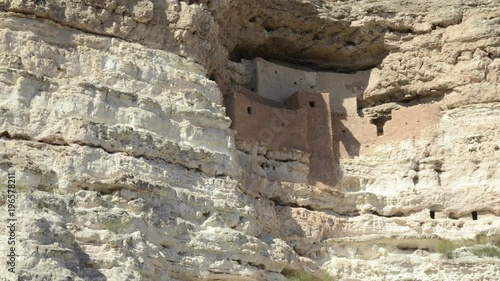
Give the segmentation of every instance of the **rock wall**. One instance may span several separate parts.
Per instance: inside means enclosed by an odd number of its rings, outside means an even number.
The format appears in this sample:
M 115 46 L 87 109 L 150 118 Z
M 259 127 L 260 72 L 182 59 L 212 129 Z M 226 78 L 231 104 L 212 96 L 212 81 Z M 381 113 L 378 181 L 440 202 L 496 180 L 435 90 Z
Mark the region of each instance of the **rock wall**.
M 496 280 L 499 275 L 500 204 L 500 75 L 500 9 L 496 0 L 455 0 L 443 2 L 274 0 L 270 1 L 218 0 L 207 1 L 147 0 L 68 1 L 54 0 L 0 0 L 0 174 L 5 187 L 8 172 L 15 172 L 17 193 L 16 274 L 7 272 L 8 265 L 2 261 L 2 278 L 9 280 L 286 280 L 285 276 L 295 272 L 328 272 L 341 280 Z M 348 147 L 337 163 L 338 186 L 304 183 L 311 169 L 308 156 L 301 151 L 277 150 L 240 139 L 230 128 L 231 121 L 226 115 L 222 97 L 252 82 L 245 61 L 258 57 L 332 71 L 357 71 L 371 69 L 370 82 L 357 101 L 360 118 L 380 121 L 384 135 L 375 136 L 377 127 L 371 123 L 373 142 L 359 142 L 360 155 L 350 155 Z M 2 186 L 0 219 L 5 223 L 8 216 L 7 191 Z M 8 229 L 0 231 L 0 253 L 7 253 Z M 424 133 L 405 130 L 401 120 Z

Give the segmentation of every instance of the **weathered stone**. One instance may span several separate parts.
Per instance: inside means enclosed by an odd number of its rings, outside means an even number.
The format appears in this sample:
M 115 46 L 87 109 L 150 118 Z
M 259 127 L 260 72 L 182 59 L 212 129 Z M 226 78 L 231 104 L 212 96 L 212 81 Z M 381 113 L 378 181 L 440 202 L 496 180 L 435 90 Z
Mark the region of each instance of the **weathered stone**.
M 1 263 L 2 279 L 15 280 L 286 280 L 284 275 L 299 271 L 326 271 L 342 280 L 497 280 L 499 275 L 500 199 L 500 71 L 500 8 L 497 1 L 349 1 L 275 0 L 175 1 L 146 0 L 122 1 L 0 0 L 0 176 L 5 187 L 7 172 L 15 172 L 17 196 L 16 276 L 7 272 L 6 259 Z M 324 151 L 333 168 L 311 161 L 323 154 L 254 142 L 231 130 L 223 99 L 244 87 L 282 102 L 297 90 L 310 92 L 312 85 L 319 93 L 334 87 L 338 98 L 329 105 L 333 114 L 328 132 L 313 135 L 315 142 L 331 142 L 332 152 Z M 252 59 L 273 69 L 287 67 L 288 77 L 259 75 Z M 322 169 L 336 181 L 309 183 L 310 176 Z M 8 212 L 6 188 L 0 189 L 1 219 L 6 222 Z M 6 257 L 8 229 L 0 231 L 0 253 Z M 454 241 L 454 249 L 438 252 L 447 241 Z

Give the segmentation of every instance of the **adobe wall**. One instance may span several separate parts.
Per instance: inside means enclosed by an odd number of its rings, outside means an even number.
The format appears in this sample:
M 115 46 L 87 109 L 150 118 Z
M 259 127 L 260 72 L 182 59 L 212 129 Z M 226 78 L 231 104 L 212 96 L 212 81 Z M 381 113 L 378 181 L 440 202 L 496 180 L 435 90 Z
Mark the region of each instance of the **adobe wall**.
M 440 107 L 435 104 L 424 104 L 393 110 L 391 114 L 391 119 L 386 122 L 383 127 L 383 134 L 379 136 L 375 125 L 371 123 L 369 118 L 365 118 L 354 116 L 350 116 L 344 117 L 338 114 L 333 113 L 333 138 L 338 146 L 339 156 L 340 159 L 346 159 L 358 156 L 371 150 L 373 146 L 390 142 L 395 142 L 406 139 L 419 139 L 432 137 L 435 133 L 440 119 Z
M 325 184 L 334 184 L 336 180 L 336 170 L 338 166 L 333 148 L 332 125 L 332 117 L 330 103 L 330 94 L 300 92 L 294 94 L 286 100 L 287 107 L 294 108 L 307 109 L 307 125 L 306 129 L 307 140 L 310 156 L 310 173 L 308 176 L 310 183 L 321 182 Z
M 440 107 L 436 104 L 423 104 L 392 111 L 392 119 L 386 122 L 382 139 L 386 141 L 390 140 L 391 141 L 414 138 L 424 138 L 433 136 L 440 121 Z
M 270 62 L 259 58 L 254 59 L 256 67 L 256 85 L 254 85 L 257 93 L 265 98 L 282 102 L 296 92 L 308 92 L 331 93 L 330 100 L 330 107 L 333 112 L 344 112 L 350 114 L 357 114 L 357 105 L 341 108 L 342 102 L 345 98 L 361 96 L 369 81 L 371 70 L 367 71 L 362 71 L 351 74 L 338 73 L 321 71 L 315 71 L 308 69 L 301 69 L 296 66 L 283 65 Z
M 375 142 L 377 138 L 377 127 L 369 121 L 371 119 L 359 117 L 357 110 L 357 106 L 356 97 L 351 97 L 341 100 L 332 112 L 332 125 L 334 145 L 334 149 L 337 153 L 337 157 L 340 159 L 346 159 L 355 157 L 360 155 L 363 149 L 363 144 Z
M 271 63 L 261 59 L 255 59 L 256 69 L 256 84 L 257 93 L 243 89 L 237 94 L 227 98 L 228 115 L 233 121 L 231 127 L 237 131 L 240 136 L 249 141 L 264 143 L 273 149 L 290 148 L 309 152 L 310 157 L 308 181 L 312 184 L 319 182 L 332 186 L 338 182 L 338 168 L 341 160 L 353 158 L 368 152 L 375 146 L 386 142 L 414 138 L 422 138 L 432 136 L 439 121 L 440 109 L 437 105 L 427 104 L 394 110 L 391 119 L 384 124 L 382 134 L 377 135 L 377 127 L 369 118 L 359 117 L 357 107 L 357 99 L 368 85 L 370 71 L 365 71 L 354 74 L 343 74 L 327 72 L 317 72 Z
M 358 156 L 371 150 L 374 146 L 390 142 L 391 143 L 406 139 L 422 139 L 434 136 L 440 119 L 440 107 L 435 104 L 422 104 L 391 111 L 391 119 L 386 122 L 383 127 L 383 135 L 377 135 L 377 129 L 375 125 L 371 123 L 370 119 L 354 116 L 350 116 L 344 117 L 338 114 L 333 113 L 333 127 L 334 150 L 338 149 L 334 146 L 338 144 L 339 159 L 346 159 Z
M 249 95 L 241 94 L 235 94 L 227 97 L 225 101 L 226 105 L 227 114 L 232 120 L 231 128 L 235 129 L 241 137 L 249 141 L 256 142 L 262 142 L 274 149 L 278 149 L 283 147 L 308 151 L 306 131 L 307 125 L 307 109 L 298 109 L 294 110 L 283 108 L 279 108 L 264 104 L 263 101 Z
M 362 154 L 367 149 L 366 144 L 374 143 L 377 139 L 377 130 L 376 126 L 372 124 L 368 118 L 355 117 L 348 117 L 346 118 L 340 115 L 333 113 L 332 119 L 333 137 L 335 150 L 338 151 L 338 159 L 346 159 L 353 158 Z

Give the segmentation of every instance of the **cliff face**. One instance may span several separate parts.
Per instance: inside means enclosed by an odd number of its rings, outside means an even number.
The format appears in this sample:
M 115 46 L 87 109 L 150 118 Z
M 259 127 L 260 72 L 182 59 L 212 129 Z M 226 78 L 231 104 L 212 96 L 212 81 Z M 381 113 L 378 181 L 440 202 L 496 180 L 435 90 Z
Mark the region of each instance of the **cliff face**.
M 125 1 L 0 0 L 0 173 L 6 182 L 8 171 L 16 175 L 17 254 L 16 271 L 20 280 L 286 280 L 284 276 L 294 272 L 323 270 L 343 280 L 495 280 L 500 274 L 500 89 L 500 7 L 497 1 L 423 1 L 210 0 L 190 1 L 165 0 Z M 337 184 L 311 184 L 307 179 L 311 167 L 308 153 L 284 149 L 277 150 L 239 138 L 224 110 L 223 97 L 253 83 L 246 60 L 259 57 L 323 71 L 352 72 L 370 69 L 369 82 L 356 99 L 358 115 L 383 127 L 384 134 L 371 141 L 359 141 L 359 152 L 352 156 L 344 141 L 337 157 Z M 7 191 L 2 187 L 2 222 L 8 219 Z M 1 231 L 0 252 L 8 253 L 7 229 Z M 355 132 L 357 123 L 338 122 Z

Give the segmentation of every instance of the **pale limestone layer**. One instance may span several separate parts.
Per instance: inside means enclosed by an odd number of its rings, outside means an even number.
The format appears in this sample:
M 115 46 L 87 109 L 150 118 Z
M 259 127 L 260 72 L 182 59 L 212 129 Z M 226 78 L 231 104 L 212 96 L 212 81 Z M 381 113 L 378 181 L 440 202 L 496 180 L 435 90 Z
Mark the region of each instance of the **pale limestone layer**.
M 19 18 L 2 18 L 3 67 L 2 72 L 2 132 L 5 131 L 14 138 L 26 138 L 48 143 L 63 144 L 78 143 L 95 147 L 100 147 L 109 152 L 124 152 L 137 157 L 156 158 L 179 164 L 211 174 L 232 174 L 229 164 L 233 146 L 227 127 L 229 123 L 221 106 L 221 95 L 215 83 L 205 78 L 203 69 L 198 65 L 166 52 L 144 49 L 140 45 L 128 43 L 118 39 L 99 37 L 64 28 L 49 22 L 44 25 L 34 20 Z M 51 27 L 54 32 L 46 32 Z M 14 31 L 18 27 L 23 27 L 18 31 Z
M 492 246 L 500 238 L 500 176 L 499 9 L 497 1 L 413 1 L 404 5 L 399 1 L 159 1 L 36 1 L 0 0 L 0 165 L 2 179 L 8 171 L 16 172 L 18 191 L 18 271 L 22 280 L 285 280 L 284 273 L 324 269 L 344 280 L 496 280 L 500 273 L 499 257 L 479 257 L 473 249 Z M 434 102 L 440 108 L 424 135 L 409 133 L 396 134 L 398 126 L 386 123 L 391 132 L 366 144 L 358 157 L 341 159 L 337 172 L 343 179 L 337 188 L 305 184 L 309 168 L 308 155 L 297 151 L 277 151 L 235 140 L 222 106 L 222 93 L 252 82 L 245 65 L 228 61 L 230 52 L 234 56 L 260 55 L 344 70 L 363 69 L 376 66 L 359 104 L 366 117 L 384 114 L 389 109 L 402 109 L 413 104 Z M 451 260 L 434 251 L 440 239 L 474 239 L 480 234 L 485 244 L 456 249 Z M 6 228 L 1 231 L 0 253 L 6 253 Z M 6 221 L 6 194 L 3 190 L 1 220 Z M 470 217 L 473 210 L 479 215 L 476 222 Z M 435 211 L 435 220 L 429 219 L 429 210 Z

